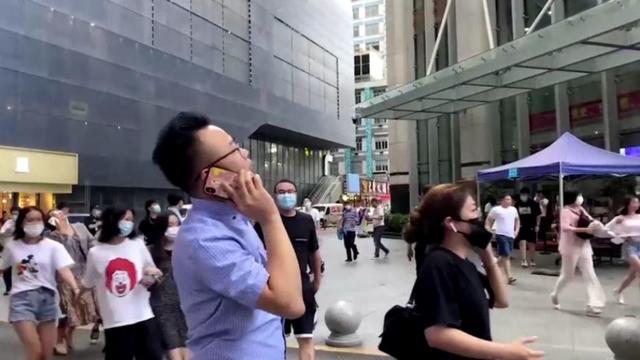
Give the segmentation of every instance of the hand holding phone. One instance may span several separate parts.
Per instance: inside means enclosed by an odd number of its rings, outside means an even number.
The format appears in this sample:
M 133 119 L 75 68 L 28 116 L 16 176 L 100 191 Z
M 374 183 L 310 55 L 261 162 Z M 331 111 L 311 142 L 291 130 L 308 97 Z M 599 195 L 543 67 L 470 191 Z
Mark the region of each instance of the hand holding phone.
M 264 187 L 260 176 L 245 170 L 241 170 L 232 184 L 223 181 L 220 186 L 223 191 L 241 212 L 248 217 L 260 223 L 264 223 L 274 219 L 280 219 L 279 212 L 272 197 Z

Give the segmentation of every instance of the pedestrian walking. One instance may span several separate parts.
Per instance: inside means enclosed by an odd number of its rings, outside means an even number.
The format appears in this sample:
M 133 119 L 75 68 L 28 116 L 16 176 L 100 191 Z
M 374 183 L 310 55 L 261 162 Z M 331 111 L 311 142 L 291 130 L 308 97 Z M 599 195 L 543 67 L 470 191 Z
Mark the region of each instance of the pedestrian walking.
M 294 319 L 304 315 L 304 307 L 298 261 L 274 201 L 269 192 L 264 187 L 260 176 L 251 173 L 252 163 L 247 150 L 238 145 L 226 131 L 213 125 L 207 116 L 183 111 L 173 118 L 160 132 L 152 158 L 171 183 L 189 194 L 193 205 L 178 234 L 172 255 L 173 271 L 189 331 L 187 344 L 194 360 L 226 359 L 243 360 L 283 360 L 285 356 L 285 344 L 283 340 L 282 318 Z M 253 227 L 252 221 L 259 223 L 264 234 L 264 246 Z
M 384 246 L 382 242 L 382 238 L 385 228 L 385 215 L 384 208 L 382 207 L 377 199 L 373 199 L 369 210 L 367 214 L 367 220 L 372 222 L 373 228 L 373 238 L 375 249 L 374 254 L 374 258 L 378 259 L 380 255 L 380 251 L 384 252 L 386 258 L 390 252 L 388 248 Z
M 626 256 L 629 266 L 629 271 L 620 285 L 614 291 L 614 296 L 618 304 L 625 304 L 623 294 L 624 290 L 637 278 L 640 272 L 640 201 L 637 196 L 626 196 L 623 207 L 619 213 L 606 227 L 623 238 L 626 251 Z
M 4 249 L 7 245 L 13 238 L 15 230 L 15 226 L 18 216 L 20 208 L 16 207 L 12 207 L 10 210 L 11 217 L 4 222 L 0 229 L 0 245 L 3 250 L 4 255 Z M 3 272 L 3 280 L 5 287 L 4 296 L 8 296 L 10 294 L 12 286 L 12 274 L 9 267 L 6 269 L 0 269 L 0 270 L 7 270 Z
M 536 266 L 536 246 L 541 218 L 540 205 L 530 197 L 531 191 L 526 187 L 521 189 L 520 194 L 515 206 L 517 210 L 520 223 L 520 230 L 517 237 L 521 255 L 521 267 L 526 268 Z
M 182 223 L 186 217 L 186 209 L 184 209 L 184 197 L 178 194 L 172 193 L 167 196 L 168 207 L 167 210 L 175 214 L 179 218 Z
M 160 231 L 156 234 L 157 238 L 152 239 L 149 249 L 155 264 L 163 274 L 162 278 L 151 289 L 150 304 L 160 326 L 163 346 L 169 360 L 188 360 L 188 351 L 186 347 L 187 333 L 186 321 L 181 309 L 177 286 L 173 275 L 172 258 L 175 241 L 181 225 L 179 218 L 173 213 L 159 215 L 155 220 Z
M 150 199 L 145 202 L 145 210 L 146 214 L 144 218 L 140 223 L 138 227 L 139 232 L 144 236 L 145 242 L 149 245 L 155 245 L 151 242 L 160 239 L 161 239 L 165 232 L 160 229 L 162 226 L 157 223 L 157 217 L 161 214 L 162 210 L 160 204 L 156 200 Z
M 285 320 L 284 329 L 287 336 L 293 333 L 297 340 L 299 346 L 298 351 L 300 360 L 315 360 L 315 353 L 313 337 L 317 307 L 315 295 L 320 289 L 322 274 L 321 268 L 322 264 L 315 224 L 310 215 L 297 211 L 295 207 L 297 200 L 297 186 L 292 180 L 279 180 L 274 187 L 274 195 L 286 231 L 295 251 L 300 270 L 300 274 L 302 286 L 302 295 L 306 311 L 301 317 L 291 320 Z M 256 230 L 261 239 L 265 239 L 261 226 L 257 223 Z M 308 271 L 309 267 L 313 271 L 313 283 L 311 280 Z
M 85 219 L 84 223 L 86 227 L 93 237 L 100 229 L 101 224 L 100 222 L 101 210 L 98 205 L 94 205 L 91 209 L 90 216 Z
M 347 256 L 345 261 L 349 263 L 358 259 L 359 253 L 357 246 L 355 242 L 357 231 L 359 224 L 360 217 L 357 211 L 353 207 L 349 202 L 344 205 L 342 216 L 338 224 L 338 229 L 343 235 L 343 241 Z
M 427 339 L 423 347 L 424 354 L 414 354 L 416 358 L 457 360 L 478 359 L 532 360 L 542 358 L 544 353 L 527 348 L 534 338 L 519 339 L 511 343 L 500 343 L 492 341 L 489 308 L 507 308 L 508 298 L 504 278 L 494 256 L 490 245 L 492 234 L 483 227 L 478 208 L 472 195 L 463 185 L 443 184 L 432 188 L 424 198 L 418 210 L 413 213 L 403 236 L 408 243 L 426 242 L 431 246 L 414 286 L 415 310 L 419 314 L 418 323 L 420 334 Z M 467 258 L 474 252 L 473 248 L 478 249 L 486 275 L 478 272 L 476 266 Z
M 303 201 L 303 207 L 302 211 L 310 215 L 314 221 L 316 228 L 320 227 L 321 218 L 322 218 L 320 213 L 317 209 L 312 207 L 312 203 L 310 199 L 306 198 Z
M 593 252 L 589 238 L 591 231 L 586 224 L 593 220 L 583 207 L 584 198 L 579 192 L 565 192 L 564 199 L 566 204 L 560 214 L 560 231 L 559 250 L 562 262 L 560 275 L 551 294 L 551 300 L 555 309 L 560 309 L 559 297 L 561 292 L 575 276 L 576 269 L 580 270 L 581 276 L 586 286 L 588 298 L 586 309 L 587 316 L 599 316 L 605 306 L 606 296 L 596 275 L 593 262 Z
M 38 360 L 51 358 L 56 341 L 56 323 L 58 319 L 58 289 L 57 277 L 68 286 L 73 294 L 78 294 L 79 290 L 70 266 L 74 264 L 73 259 L 61 244 L 43 235 L 45 228 L 45 216 L 41 209 L 32 206 L 21 209 L 15 223 L 14 239 L 7 244 L 0 263 L 0 269 L 10 269 L 13 279 L 13 286 L 11 290 L 9 304 L 9 321 L 13 326 L 25 349 L 28 359 Z
M 89 250 L 85 272 L 82 283 L 83 289 L 80 298 L 90 289 L 94 288 L 104 328 L 105 344 L 105 360 L 131 360 L 135 359 L 162 360 L 162 351 L 159 328 L 149 303 L 150 294 L 148 290 L 162 274 L 156 267 L 144 242 L 134 231 L 134 213 L 131 209 L 107 208 L 102 213 L 102 229 L 98 237 L 96 245 Z
M 60 300 L 60 308 L 64 317 L 58 322 L 58 340 L 54 350 L 55 355 L 66 355 L 73 350 L 73 335 L 76 328 L 80 326 L 85 326 L 97 322 L 99 318 L 93 292 L 86 292 L 78 299 L 72 288 L 65 284 L 60 282 L 58 289 Z M 55 230 L 46 232 L 47 237 L 62 244 L 75 262 L 71 268 L 75 281 L 79 284 L 84 276 L 89 249 L 93 246 L 94 238 L 83 224 L 70 224 L 65 214 L 59 210 L 55 210 L 50 214 L 55 220 Z
M 495 224 L 495 237 L 498 246 L 499 264 L 505 273 L 510 285 L 516 282 L 516 278 L 512 276 L 511 265 L 511 255 L 513 251 L 515 238 L 519 236 L 520 222 L 518 212 L 512 205 L 512 199 L 510 195 L 503 195 L 500 201 L 500 205 L 492 208 L 487 217 L 485 225 L 487 231 L 492 231 Z

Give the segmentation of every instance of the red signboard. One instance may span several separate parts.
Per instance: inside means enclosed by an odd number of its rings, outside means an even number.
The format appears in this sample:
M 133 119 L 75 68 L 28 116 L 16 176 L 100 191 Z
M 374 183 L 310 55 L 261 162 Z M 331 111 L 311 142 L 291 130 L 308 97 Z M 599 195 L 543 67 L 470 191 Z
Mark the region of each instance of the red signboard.
M 573 126 L 602 118 L 602 100 L 598 100 L 574 105 L 570 107 L 570 121 Z M 546 112 L 536 113 L 530 115 L 530 132 L 539 132 L 548 131 L 554 129 L 556 120 L 555 111 L 550 111 Z M 640 110 L 640 91 L 635 91 L 630 93 L 622 94 L 618 96 L 618 107 L 619 115 L 625 115 L 631 112 Z

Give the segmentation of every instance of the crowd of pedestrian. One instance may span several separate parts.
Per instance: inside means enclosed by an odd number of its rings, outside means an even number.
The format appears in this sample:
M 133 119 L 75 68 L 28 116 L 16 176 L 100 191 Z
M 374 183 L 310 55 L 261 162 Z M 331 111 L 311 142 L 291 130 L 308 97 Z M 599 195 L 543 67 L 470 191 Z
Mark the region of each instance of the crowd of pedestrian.
M 83 223 L 70 223 L 66 204 L 60 204 L 47 214 L 37 207 L 12 208 L 0 228 L 3 251 L 0 264 L 9 301 L 9 319 L 24 346 L 28 359 L 41 360 L 53 354 L 66 355 L 74 351 L 74 330 L 92 324 L 91 342 L 97 341 L 100 327 L 104 328 L 104 355 L 107 360 L 159 359 L 283 359 L 286 351 L 282 335 L 294 334 L 299 344 L 299 359 L 315 360 L 313 336 L 317 309 L 316 295 L 322 284 L 323 265 L 317 233 L 321 216 L 305 198 L 300 211 L 297 184 L 284 178 L 276 183 L 272 193 L 265 188 L 259 175 L 252 173 L 251 157 L 226 131 L 213 125 L 208 117 L 193 113 L 179 113 L 161 130 L 152 157 L 169 181 L 190 196 L 192 206 L 187 214 L 183 196 L 171 194 L 164 212 L 161 203 L 153 198 L 145 203 L 145 215 L 137 225 L 133 208 L 94 206 Z M 530 348 L 531 337 L 504 344 L 492 340 L 489 309 L 509 306 L 507 287 L 517 282 L 510 265 L 517 240 L 522 267 L 536 267 L 536 242 L 550 227 L 550 204 L 541 191 L 532 198 L 530 189 L 524 187 L 515 199 L 507 193 L 485 206 L 484 222 L 471 192 L 463 185 L 443 184 L 430 188 L 411 216 L 403 236 L 409 244 L 409 259 L 416 258 L 417 279 L 411 295 L 424 356 L 435 359 L 489 359 L 524 360 L 541 359 L 545 354 Z M 558 310 L 562 291 L 580 269 L 588 297 L 586 315 L 599 317 L 607 299 L 595 273 L 590 242 L 597 221 L 586 211 L 582 194 L 575 192 L 564 193 L 565 206 L 558 210 L 559 221 L 558 234 L 562 268 L 550 300 Z M 366 208 L 347 201 L 336 229 L 344 244 L 347 263 L 355 262 L 360 254 L 355 241 L 363 221 L 372 225 L 374 260 L 391 253 L 382 241 L 386 211 L 376 199 Z M 614 293 L 617 301 L 624 304 L 623 292 L 640 273 L 640 199 L 629 196 L 618 216 L 602 227 L 624 245 L 630 271 Z M 478 253 L 480 265 L 470 260 Z M 497 258 L 491 243 L 497 242 Z

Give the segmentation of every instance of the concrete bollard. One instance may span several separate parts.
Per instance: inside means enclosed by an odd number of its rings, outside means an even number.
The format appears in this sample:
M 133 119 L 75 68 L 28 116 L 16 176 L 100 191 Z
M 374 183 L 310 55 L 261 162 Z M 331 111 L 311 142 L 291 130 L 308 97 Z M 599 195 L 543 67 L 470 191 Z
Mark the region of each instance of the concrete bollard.
M 325 314 L 325 323 L 331 332 L 329 336 L 325 341 L 327 345 L 334 347 L 354 347 L 362 345 L 362 338 L 356 332 L 360 325 L 362 320 L 362 316 L 352 303 L 342 300 L 335 303 L 328 308 Z
M 640 354 L 640 321 L 634 316 L 629 315 L 624 317 L 616 319 L 609 324 L 605 332 L 605 339 L 608 346 L 615 356 L 615 360 L 634 360 L 639 358 Z

